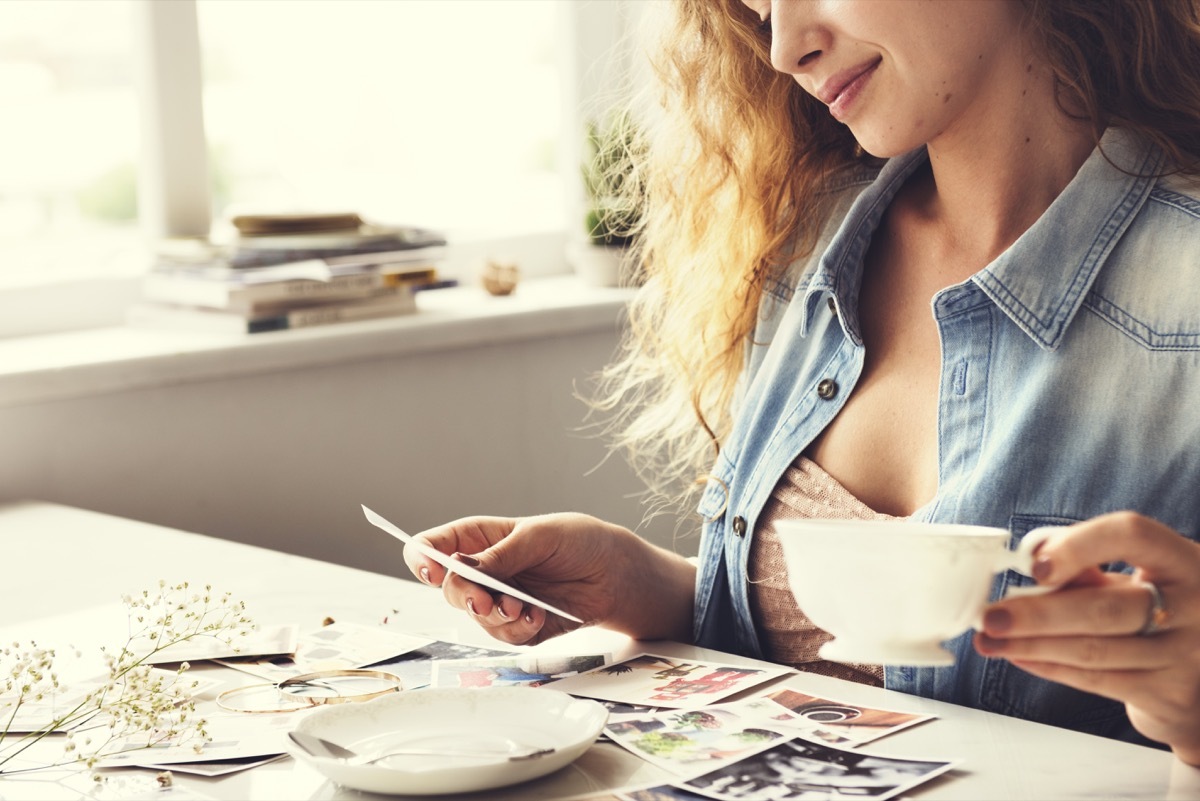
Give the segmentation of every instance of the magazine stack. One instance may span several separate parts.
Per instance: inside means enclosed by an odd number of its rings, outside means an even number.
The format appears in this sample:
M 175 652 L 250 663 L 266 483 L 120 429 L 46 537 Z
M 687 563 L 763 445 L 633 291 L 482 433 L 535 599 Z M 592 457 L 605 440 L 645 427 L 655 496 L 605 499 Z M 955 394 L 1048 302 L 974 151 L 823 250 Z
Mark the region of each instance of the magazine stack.
M 141 300 L 130 309 L 127 318 L 129 325 L 203 332 L 249 334 L 410 314 L 416 311 L 415 292 L 454 283 L 438 279 L 438 264 L 444 259 L 445 237 L 423 228 L 381 226 L 365 223 L 355 214 L 326 215 L 268 215 L 233 218 L 237 236 L 226 246 L 197 245 L 179 252 L 161 254 L 143 282 Z

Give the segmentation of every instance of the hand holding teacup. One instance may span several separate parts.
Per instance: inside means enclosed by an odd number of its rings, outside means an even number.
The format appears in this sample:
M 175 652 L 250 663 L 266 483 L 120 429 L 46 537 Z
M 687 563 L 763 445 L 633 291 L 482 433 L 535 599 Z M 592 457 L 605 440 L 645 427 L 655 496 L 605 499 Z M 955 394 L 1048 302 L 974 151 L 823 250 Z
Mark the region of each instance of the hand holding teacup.
M 976 649 L 986 656 L 1003 658 L 1034 675 L 1124 702 L 1133 726 L 1150 739 L 1169 744 L 1182 760 L 1200 766 L 1200 546 L 1160 523 L 1137 514 L 1120 511 L 1055 531 L 1035 550 L 1032 574 L 1040 584 L 1056 590 L 1033 597 L 1011 597 L 988 606 L 982 618 L 982 630 L 974 636 Z M 1133 574 L 1103 573 L 1099 565 L 1121 561 L 1134 566 Z
M 1017 551 L 1008 550 L 1009 531 L 998 528 L 905 521 L 809 520 L 779 521 L 780 540 L 791 587 L 798 606 L 813 623 L 835 637 L 821 647 L 820 657 L 840 662 L 930 666 L 953 665 L 953 655 L 939 644 L 979 625 L 994 575 L 1010 567 L 1030 576 L 1034 549 L 1053 530 L 1040 530 L 1026 535 Z

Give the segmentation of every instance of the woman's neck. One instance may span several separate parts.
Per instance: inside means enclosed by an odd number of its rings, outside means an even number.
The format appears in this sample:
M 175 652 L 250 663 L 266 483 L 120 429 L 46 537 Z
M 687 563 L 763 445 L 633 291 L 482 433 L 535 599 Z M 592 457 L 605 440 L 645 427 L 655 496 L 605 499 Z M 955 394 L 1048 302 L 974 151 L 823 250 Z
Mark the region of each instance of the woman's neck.
M 916 211 L 943 236 L 946 249 L 963 252 L 973 261 L 987 264 L 1007 248 L 1036 221 L 1073 178 L 1096 144 L 1090 124 L 1069 118 L 1057 105 L 1051 71 L 1029 65 L 1022 72 L 1022 80 L 1006 82 L 993 90 L 1000 96 L 976 105 L 989 111 L 976 119 L 966 118 L 928 143 L 930 169 L 924 180 L 914 182 L 911 200 Z

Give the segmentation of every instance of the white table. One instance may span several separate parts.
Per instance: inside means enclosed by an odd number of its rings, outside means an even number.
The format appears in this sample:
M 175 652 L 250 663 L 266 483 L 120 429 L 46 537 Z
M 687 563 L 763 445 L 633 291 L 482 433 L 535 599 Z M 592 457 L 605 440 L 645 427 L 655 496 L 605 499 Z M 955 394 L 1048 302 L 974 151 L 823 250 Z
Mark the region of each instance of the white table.
M 52 504 L 29 502 L 0 505 L 0 636 L 9 641 L 72 635 L 85 638 L 97 614 L 120 613 L 119 596 L 157 585 L 158 581 L 208 583 L 243 600 L 259 623 L 296 622 L 302 630 L 316 628 L 324 618 L 374 625 L 389 617 L 389 626 L 441 639 L 495 645 L 460 613 L 444 604 L 439 592 L 417 583 L 199 535 Z M 918 788 L 906 797 L 926 799 L 1200 799 L 1200 771 L 1178 762 L 1168 753 L 824 677 L 800 674 L 787 679 L 787 684 L 807 693 L 863 705 L 937 715 L 940 719 L 896 733 L 868 747 L 872 752 L 897 757 L 963 759 L 960 768 Z M 536 782 L 471 798 L 555 800 L 589 791 L 667 781 L 670 776 L 615 745 L 600 742 L 573 765 Z M 174 775 L 180 797 L 231 799 L 311 799 L 372 797 L 336 786 L 307 766 L 289 758 L 223 778 L 205 779 Z M 556 651 L 568 644 L 581 652 L 611 651 L 617 659 L 645 650 L 666 655 L 749 663 L 753 661 L 675 643 L 637 643 L 609 632 L 585 629 L 553 644 Z M 61 772 L 0 780 L 0 799 L 85 798 L 61 782 Z M 396 510 L 379 510 L 399 521 Z

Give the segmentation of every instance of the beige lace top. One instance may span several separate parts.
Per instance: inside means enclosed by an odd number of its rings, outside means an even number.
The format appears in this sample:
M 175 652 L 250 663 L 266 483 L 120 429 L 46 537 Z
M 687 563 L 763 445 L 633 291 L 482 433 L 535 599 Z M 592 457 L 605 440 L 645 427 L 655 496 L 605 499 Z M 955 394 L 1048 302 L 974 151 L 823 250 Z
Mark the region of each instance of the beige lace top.
M 851 665 L 821 660 L 818 656 L 818 648 L 831 637 L 810 622 L 796 606 L 788 584 L 775 522 L 782 519 L 813 518 L 866 519 L 896 519 L 892 516 L 874 512 L 810 459 L 801 455 L 782 476 L 760 517 L 751 546 L 748 569 L 750 605 L 766 657 L 774 662 L 791 666 L 799 670 L 881 686 L 883 682 L 883 669 L 877 665 Z

